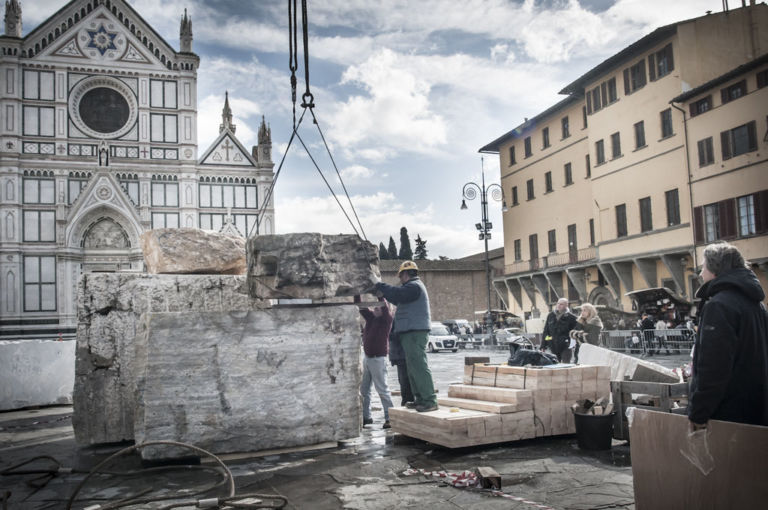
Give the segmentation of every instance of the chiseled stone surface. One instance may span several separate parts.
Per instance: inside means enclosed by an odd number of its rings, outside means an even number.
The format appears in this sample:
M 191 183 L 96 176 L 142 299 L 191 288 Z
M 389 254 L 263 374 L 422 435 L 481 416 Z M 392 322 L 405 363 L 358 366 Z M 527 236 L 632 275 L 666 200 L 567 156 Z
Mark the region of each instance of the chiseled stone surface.
M 261 235 L 248 238 L 246 250 L 248 263 L 248 286 L 250 295 L 259 298 L 300 298 L 319 299 L 362 294 L 380 279 L 378 264 L 378 250 L 372 243 L 362 240 L 358 235 L 326 235 L 314 233 L 279 235 Z
M 196 313 L 150 313 L 142 317 L 142 326 L 136 342 L 137 399 L 134 430 L 136 442 L 171 440 L 193 444 L 215 453 L 240 452 L 314 444 L 359 436 L 360 412 L 358 394 L 360 379 L 359 361 L 360 347 L 357 307 L 350 305 L 333 306 L 285 307 L 245 312 Z M 142 449 L 143 458 L 159 458 L 188 455 L 186 451 L 154 446 Z
M 242 275 L 246 273 L 245 240 L 239 237 L 192 228 L 173 228 L 171 229 L 157 229 L 144 232 L 141 236 L 141 243 L 147 272 L 151 274 L 225 274 Z
M 190 312 L 250 310 L 262 307 L 265 303 L 248 297 L 245 276 L 217 275 L 150 275 L 138 273 L 87 273 L 80 278 L 78 292 L 78 322 L 73 401 L 74 410 L 73 425 L 77 441 L 81 444 L 107 443 L 133 439 L 135 378 L 134 363 L 134 339 L 141 314 L 147 312 Z

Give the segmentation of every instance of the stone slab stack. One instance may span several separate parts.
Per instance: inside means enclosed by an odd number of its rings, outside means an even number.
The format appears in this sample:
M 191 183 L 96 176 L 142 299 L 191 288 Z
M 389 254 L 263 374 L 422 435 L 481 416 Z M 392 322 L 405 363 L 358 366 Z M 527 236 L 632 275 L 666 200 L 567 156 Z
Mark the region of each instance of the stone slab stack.
M 575 433 L 575 424 L 570 406 L 578 400 L 586 399 L 595 400 L 610 394 L 610 368 L 606 366 L 558 365 L 547 367 L 519 367 L 479 364 L 465 366 L 463 384 L 449 385 L 448 398 L 438 398 L 439 410 L 425 413 L 405 408 L 393 408 L 389 411 L 392 428 L 397 432 L 451 448 L 506 442 L 537 437 Z
M 378 277 L 377 252 L 373 245 L 354 236 L 323 236 L 319 234 L 294 234 L 249 240 L 249 260 L 259 261 L 247 277 L 221 274 L 84 274 L 79 284 L 75 390 L 73 424 L 77 441 L 82 445 L 134 440 L 138 443 L 167 440 L 185 442 L 219 453 L 240 452 L 317 444 L 358 436 L 360 427 L 359 390 L 359 313 L 352 303 L 327 303 L 326 298 L 361 294 L 372 286 Z M 145 237 L 145 259 L 157 261 L 156 271 L 167 272 L 173 267 L 192 273 L 227 270 L 223 266 L 215 268 L 205 253 L 207 240 L 192 232 L 190 253 L 183 258 L 188 239 L 156 231 Z M 189 455 L 188 451 L 163 447 L 142 448 L 141 456 L 153 459 Z M 251 279 L 267 272 L 274 268 L 269 285 Z M 275 304 L 280 296 L 301 299 L 301 303 Z M 247 289 L 275 288 L 280 292 L 251 292 Z M 201 263 L 196 265 L 194 253 L 201 254 Z M 174 250 L 179 253 L 157 263 Z M 239 249 L 223 247 L 225 254 Z

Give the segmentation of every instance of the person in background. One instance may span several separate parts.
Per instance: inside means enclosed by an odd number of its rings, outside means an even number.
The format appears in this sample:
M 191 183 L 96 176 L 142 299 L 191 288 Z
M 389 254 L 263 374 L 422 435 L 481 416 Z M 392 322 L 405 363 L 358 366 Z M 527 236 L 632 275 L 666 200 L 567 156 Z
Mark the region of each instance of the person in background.
M 391 365 L 397 367 L 398 380 L 400 388 L 401 398 L 401 406 L 407 406 L 407 404 L 415 402 L 409 380 L 405 353 L 400 342 L 399 336 L 397 332 L 394 321 L 389 336 L 389 358 Z
M 603 328 L 603 324 L 599 316 L 596 308 L 590 303 L 584 303 L 581 309 L 581 313 L 574 328 L 571 332 L 571 338 L 577 337 L 576 333 L 581 332 L 577 341 L 574 351 L 574 362 L 578 365 L 578 355 L 581 342 L 585 342 L 594 345 L 599 345 L 600 341 L 600 335 Z
M 388 304 L 384 301 L 382 305 L 372 308 L 362 307 L 358 310 L 365 320 L 365 324 L 363 332 L 363 348 L 364 352 L 363 365 L 363 372 L 360 390 L 363 402 L 363 426 L 373 423 L 371 412 L 370 392 L 372 383 L 380 397 L 384 413 L 385 421 L 383 425 L 384 430 L 390 428 L 389 417 L 389 408 L 393 407 L 391 396 L 387 383 L 387 367 L 386 363 L 388 350 L 388 339 L 393 320 L 392 314 Z
M 654 355 L 655 324 L 653 318 L 653 317 L 646 313 L 643 313 L 641 322 L 639 326 L 643 333 L 648 355 Z
M 755 274 L 750 270 L 738 249 L 730 244 L 722 242 L 708 245 L 704 250 L 701 277 L 703 284 L 696 296 L 701 299 L 699 325 L 693 351 L 692 376 L 688 412 L 691 431 L 705 429 L 710 419 L 730 421 L 748 424 L 768 426 L 768 312 L 763 302 L 765 294 Z
M 655 335 L 658 342 L 658 354 L 662 354 L 661 353 L 662 346 L 666 350 L 666 354 L 670 354 L 670 352 L 666 342 L 667 332 L 666 330 L 670 328 L 667 323 L 663 318 L 659 318 L 659 319 L 655 324 L 656 335 Z
M 548 314 L 542 335 L 545 341 L 542 344 L 542 349 L 548 347 L 552 353 L 556 355 L 559 361 L 563 363 L 570 363 L 572 356 L 572 349 L 569 348 L 570 342 L 570 331 L 575 327 L 577 320 L 575 316 L 571 313 L 568 307 L 568 300 L 561 297 L 558 301 L 554 310 Z
M 395 314 L 396 330 L 405 354 L 409 379 L 414 398 L 413 407 L 419 412 L 428 412 L 438 410 L 438 406 L 431 372 L 428 365 L 425 349 L 427 344 L 431 321 L 429 299 L 426 288 L 418 276 L 418 266 L 411 260 L 402 263 L 399 269 L 398 276 L 401 286 L 394 286 L 381 282 L 376 283 L 374 287 L 375 291 L 397 306 Z

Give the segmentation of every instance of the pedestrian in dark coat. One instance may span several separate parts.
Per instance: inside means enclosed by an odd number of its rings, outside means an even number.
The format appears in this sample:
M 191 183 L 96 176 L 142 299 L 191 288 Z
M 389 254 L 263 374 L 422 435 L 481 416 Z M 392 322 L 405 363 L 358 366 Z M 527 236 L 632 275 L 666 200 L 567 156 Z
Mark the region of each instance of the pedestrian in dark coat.
M 569 332 L 576 326 L 577 318 L 572 314 L 568 308 L 568 300 L 565 298 L 560 298 L 555 309 L 547 317 L 543 333 L 544 341 L 541 348 L 549 347 L 552 353 L 556 355 L 559 361 L 563 363 L 570 363 L 573 351 L 570 347 L 570 341 Z
M 701 276 L 704 283 L 697 293 L 701 299 L 698 335 L 695 340 L 693 358 L 693 373 L 688 410 L 692 430 L 704 429 L 709 419 L 713 419 L 768 426 L 768 313 L 764 304 L 765 294 L 756 276 L 748 267 L 739 251 L 729 243 L 716 243 L 705 248 Z
M 405 353 L 400 342 L 399 336 L 395 329 L 394 321 L 389 336 L 389 358 L 391 365 L 397 367 L 398 379 L 401 395 L 401 406 L 406 406 L 407 403 L 414 402 L 414 399 L 409 380 Z

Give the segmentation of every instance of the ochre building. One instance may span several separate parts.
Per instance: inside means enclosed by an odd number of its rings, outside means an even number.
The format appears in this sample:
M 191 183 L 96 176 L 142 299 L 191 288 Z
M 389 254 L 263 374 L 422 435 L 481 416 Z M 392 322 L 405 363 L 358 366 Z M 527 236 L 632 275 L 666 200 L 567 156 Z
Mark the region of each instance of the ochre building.
M 481 152 L 499 153 L 501 182 L 509 209 L 503 214 L 505 272 L 493 282 L 513 313 L 534 317 L 547 311 L 562 296 L 575 304 L 589 302 L 632 311 L 633 303 L 627 293 L 647 288 L 666 287 L 690 302 L 696 294 L 702 249 L 713 241 L 726 240 L 741 248 L 764 287 L 768 285 L 768 6 L 760 4 L 696 18 L 661 27 L 602 62 L 563 88 L 564 99 L 481 148 Z

